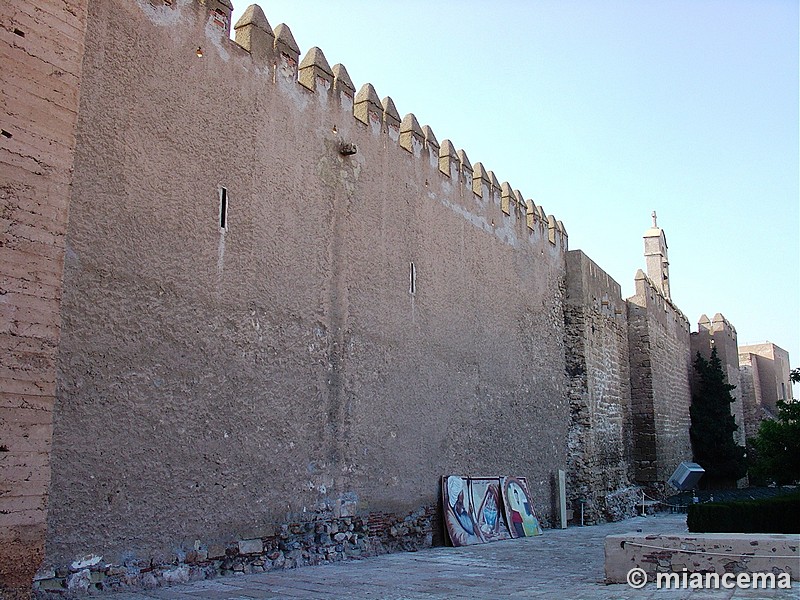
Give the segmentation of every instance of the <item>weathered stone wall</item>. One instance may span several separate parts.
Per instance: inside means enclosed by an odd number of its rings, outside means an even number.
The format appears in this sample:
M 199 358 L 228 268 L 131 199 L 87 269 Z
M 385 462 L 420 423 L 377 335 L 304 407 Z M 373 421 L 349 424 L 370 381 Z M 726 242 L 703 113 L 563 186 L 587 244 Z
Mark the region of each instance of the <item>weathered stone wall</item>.
M 744 345 L 739 348 L 740 380 L 743 390 L 743 412 L 747 437 L 755 435 L 762 419 L 775 418 L 778 413 L 777 400 L 782 399 L 793 400 L 793 390 L 790 378 L 789 353 L 769 341 L 764 343 Z
M 86 12 L 86 0 L 43 0 L 35 2 L 8 0 L 0 3 L 0 110 L 3 114 L 0 141 L 0 598 L 28 597 L 32 578 L 43 557 L 46 522 L 56 371 L 55 365 L 59 336 L 64 246 L 75 135 Z
M 689 435 L 690 376 L 691 362 L 689 324 L 687 319 L 670 301 L 666 300 L 640 270 L 635 277 L 635 295 L 627 300 L 628 312 L 632 407 L 633 413 L 635 477 L 639 482 L 665 482 L 680 462 L 692 457 Z
M 737 387 L 730 392 L 736 401 L 731 404 L 731 413 L 734 417 L 739 428 L 734 434 L 734 438 L 738 444 L 745 445 L 745 422 L 740 378 L 739 355 L 736 329 L 718 312 L 711 320 L 704 314 L 698 322 L 698 332 L 692 332 L 690 337 L 692 366 L 698 351 L 707 361 L 711 356 L 712 349 L 716 348 L 718 357 L 721 362 L 726 379 L 729 384 Z M 692 367 L 692 385 L 698 377 L 696 371 Z
M 56 567 L 88 553 L 111 563 L 177 557 L 191 547 L 267 538 L 284 524 L 375 514 L 405 515 L 436 504 L 441 474 L 510 473 L 526 476 L 542 519 L 551 519 L 552 472 L 565 467 L 566 407 L 563 306 L 566 236 L 562 225 L 443 140 L 441 145 L 411 117 L 400 121 L 389 99 L 382 108 L 370 86 L 355 94 L 344 71 L 310 52 L 296 80 L 299 56 L 287 27 L 271 28 L 261 14 L 251 12 L 236 36 L 251 52 L 229 41 L 225 22 L 194 1 L 155 7 L 144 1 L 105 0 L 91 3 L 66 263 L 47 564 Z M 227 221 L 219 225 L 222 194 L 227 199 Z
M 631 401 L 626 307 L 618 284 L 581 251 L 575 250 L 567 253 L 567 296 L 565 304 L 567 367 L 571 419 L 568 441 L 568 502 L 578 518 L 583 500 L 584 522 L 590 524 L 606 520 L 616 520 L 634 513 L 635 495 L 619 494 L 630 487 L 630 469 L 632 461 Z M 627 499 L 621 507 L 617 499 Z
M 739 353 L 740 365 L 740 375 L 741 393 L 746 436 L 751 437 L 757 433 L 761 420 L 769 415 L 763 408 L 762 404 L 761 379 L 759 369 L 759 356 L 749 353 Z
M 739 348 L 739 353 L 745 356 L 744 361 L 748 362 L 748 355 L 757 356 L 760 364 L 759 373 L 762 402 L 765 408 L 772 414 L 776 414 L 778 410 L 776 404 L 779 399 L 788 400 L 793 399 L 793 391 L 790 379 L 790 368 L 788 352 L 771 342 L 744 345 Z

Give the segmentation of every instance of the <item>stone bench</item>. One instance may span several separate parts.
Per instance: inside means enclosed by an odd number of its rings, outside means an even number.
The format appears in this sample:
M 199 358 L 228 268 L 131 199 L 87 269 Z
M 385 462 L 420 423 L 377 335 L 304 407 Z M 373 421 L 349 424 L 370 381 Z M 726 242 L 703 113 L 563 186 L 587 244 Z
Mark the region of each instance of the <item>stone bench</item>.
M 644 569 L 650 581 L 654 581 L 657 573 L 789 573 L 793 581 L 800 581 L 800 535 L 785 534 L 689 533 L 655 535 L 634 532 L 625 534 L 612 535 L 605 537 L 605 571 L 607 583 L 625 583 L 629 571 L 634 568 Z

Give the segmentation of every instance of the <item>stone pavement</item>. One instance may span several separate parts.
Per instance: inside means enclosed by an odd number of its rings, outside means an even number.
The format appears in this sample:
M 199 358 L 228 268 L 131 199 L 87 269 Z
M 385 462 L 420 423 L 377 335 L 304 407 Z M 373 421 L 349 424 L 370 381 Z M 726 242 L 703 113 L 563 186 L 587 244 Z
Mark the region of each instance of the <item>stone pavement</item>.
M 430 600 L 510 598 L 515 599 L 535 598 L 592 600 L 599 599 L 631 600 L 684 599 L 696 600 L 733 598 L 745 600 L 800 598 L 800 583 L 794 582 L 791 590 L 658 590 L 653 582 L 640 590 L 630 588 L 627 584 L 604 585 L 604 537 L 608 535 L 640 530 L 646 533 L 685 532 L 685 515 L 660 514 L 611 524 L 546 531 L 542 536 L 460 548 L 439 547 L 411 553 L 400 553 L 333 564 L 257 574 L 241 575 L 134 593 L 108 594 L 108 600 L 248 600 L 307 599 Z

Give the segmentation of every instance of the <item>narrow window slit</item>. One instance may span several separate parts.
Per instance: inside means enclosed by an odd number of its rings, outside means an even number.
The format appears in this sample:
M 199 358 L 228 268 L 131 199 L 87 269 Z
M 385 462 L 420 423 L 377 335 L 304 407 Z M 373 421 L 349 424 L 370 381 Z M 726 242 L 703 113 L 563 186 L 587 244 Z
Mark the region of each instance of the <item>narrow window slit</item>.
M 227 220 L 228 206 L 228 195 L 226 187 L 220 187 L 219 192 L 220 200 L 219 223 L 220 228 L 227 231 L 228 225 Z
M 415 265 L 412 261 L 410 264 L 409 280 L 410 284 L 409 289 L 409 293 L 414 296 L 416 292 L 416 269 Z
M 14 34 L 21 37 L 25 37 L 25 32 L 17 28 L 16 27 L 13 31 Z
M 2 135 L 4 137 L 9 139 L 13 137 L 13 135 L 9 132 L 5 130 L 0 130 L 0 135 Z

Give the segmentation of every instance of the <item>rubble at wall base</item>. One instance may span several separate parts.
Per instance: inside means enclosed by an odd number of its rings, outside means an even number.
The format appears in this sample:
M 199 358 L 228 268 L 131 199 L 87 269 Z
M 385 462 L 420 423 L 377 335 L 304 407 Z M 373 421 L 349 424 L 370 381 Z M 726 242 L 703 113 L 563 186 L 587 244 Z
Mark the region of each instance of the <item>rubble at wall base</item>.
M 49 567 L 40 571 L 34 583 L 34 597 L 40 600 L 79 597 L 99 591 L 119 591 L 155 588 L 224 576 L 236 575 L 324 564 L 401 551 L 413 551 L 432 546 L 436 524 L 436 508 L 431 504 L 405 516 L 385 513 L 371 513 L 365 516 L 320 518 L 311 522 L 280 524 L 277 535 L 222 544 L 196 544 L 194 549 L 169 556 L 157 555 L 145 560 L 132 560 L 122 564 L 109 564 L 96 555 L 58 568 Z

